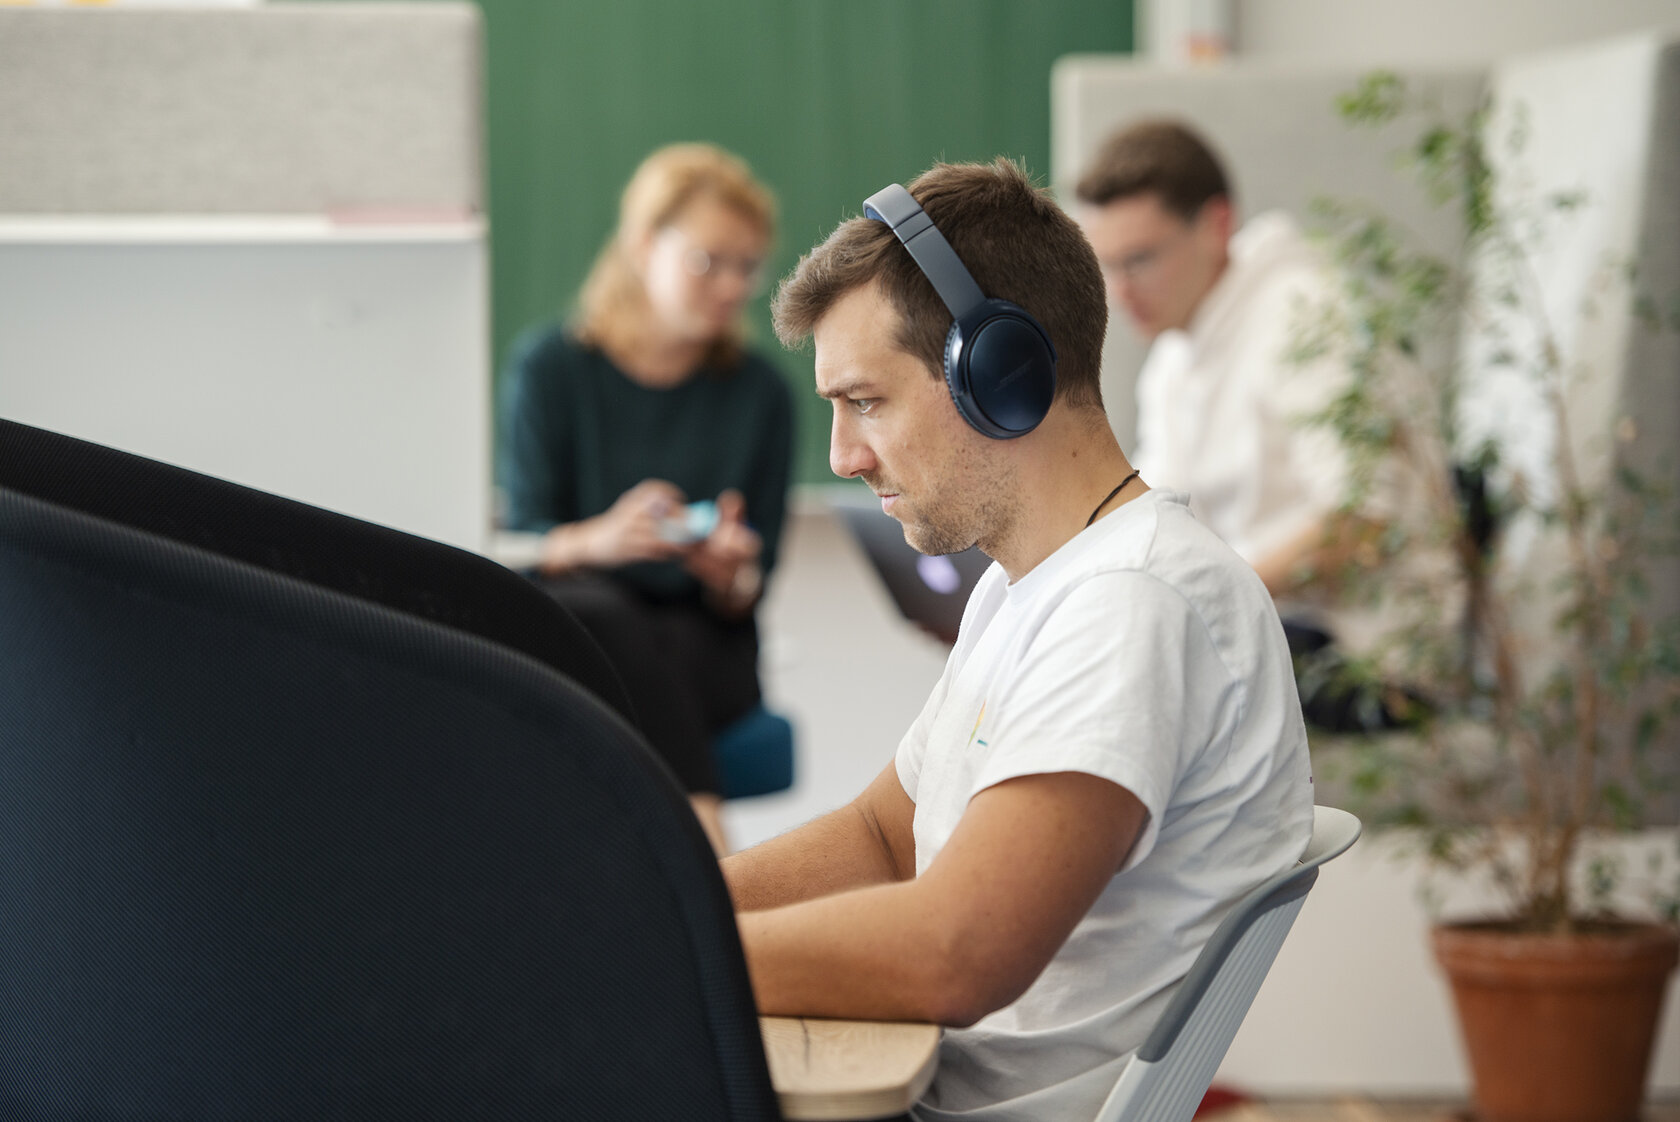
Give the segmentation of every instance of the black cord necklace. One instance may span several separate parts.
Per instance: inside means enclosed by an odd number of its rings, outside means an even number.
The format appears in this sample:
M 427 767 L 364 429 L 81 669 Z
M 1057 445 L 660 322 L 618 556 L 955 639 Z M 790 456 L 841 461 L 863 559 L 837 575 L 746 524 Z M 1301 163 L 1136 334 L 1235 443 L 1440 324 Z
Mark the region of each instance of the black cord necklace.
M 1122 480 L 1093 510 L 1086 524 L 1087 528 L 1093 524 L 1102 508 L 1118 495 L 1132 480 L 1138 477 L 1139 471 L 1135 469 Z

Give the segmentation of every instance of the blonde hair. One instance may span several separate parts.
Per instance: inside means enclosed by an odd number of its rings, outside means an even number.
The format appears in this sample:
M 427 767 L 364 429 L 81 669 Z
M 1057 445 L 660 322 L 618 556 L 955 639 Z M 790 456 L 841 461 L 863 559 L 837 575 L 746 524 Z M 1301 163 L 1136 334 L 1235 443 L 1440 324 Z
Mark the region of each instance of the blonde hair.
M 578 295 L 574 333 L 580 341 L 612 351 L 628 350 L 653 313 L 643 283 L 633 266 L 633 247 L 676 219 L 697 198 L 714 198 L 760 227 L 768 238 L 773 235 L 776 215 L 775 198 L 741 159 L 709 143 L 684 143 L 665 146 L 646 157 L 633 174 L 620 199 L 618 227 L 598 255 Z M 738 322 L 712 343 L 705 358 L 709 365 L 728 368 L 737 362 L 743 345 L 743 325 Z

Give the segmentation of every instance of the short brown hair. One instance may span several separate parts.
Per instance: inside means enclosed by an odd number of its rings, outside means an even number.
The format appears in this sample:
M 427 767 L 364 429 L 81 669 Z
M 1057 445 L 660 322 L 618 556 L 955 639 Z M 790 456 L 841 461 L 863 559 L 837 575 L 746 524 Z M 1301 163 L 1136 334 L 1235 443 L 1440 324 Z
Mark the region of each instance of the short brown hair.
M 1057 351 L 1057 396 L 1072 406 L 1101 408 L 1100 366 L 1107 311 L 1103 279 L 1094 253 L 1076 223 L 1011 160 L 1000 158 L 989 164 L 937 164 L 908 184 L 908 189 L 945 237 L 986 296 L 1016 303 L 1038 319 Z M 779 287 L 771 306 L 777 336 L 789 347 L 800 346 L 835 303 L 854 290 L 875 281 L 899 315 L 895 341 L 899 348 L 924 362 L 937 377 L 942 369 L 945 341 L 953 318 L 930 283 L 885 223 L 861 217 L 842 222 L 825 241 L 806 254 Z
M 1233 197 L 1223 165 L 1209 143 L 1188 125 L 1172 120 L 1144 120 L 1123 129 L 1109 137 L 1075 187 L 1078 200 L 1098 206 L 1150 193 L 1158 196 L 1165 208 L 1186 220 L 1193 219 L 1207 202 L 1216 197 Z

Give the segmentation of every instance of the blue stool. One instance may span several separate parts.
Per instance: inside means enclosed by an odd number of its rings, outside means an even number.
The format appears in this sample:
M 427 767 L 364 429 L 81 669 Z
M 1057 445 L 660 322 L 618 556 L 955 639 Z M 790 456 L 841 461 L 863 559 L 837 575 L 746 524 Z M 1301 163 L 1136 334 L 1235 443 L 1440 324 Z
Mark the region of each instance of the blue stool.
M 719 732 L 713 742 L 714 760 L 722 798 L 729 799 L 758 796 L 788 789 L 793 783 L 794 759 L 793 729 L 790 721 L 760 705 Z

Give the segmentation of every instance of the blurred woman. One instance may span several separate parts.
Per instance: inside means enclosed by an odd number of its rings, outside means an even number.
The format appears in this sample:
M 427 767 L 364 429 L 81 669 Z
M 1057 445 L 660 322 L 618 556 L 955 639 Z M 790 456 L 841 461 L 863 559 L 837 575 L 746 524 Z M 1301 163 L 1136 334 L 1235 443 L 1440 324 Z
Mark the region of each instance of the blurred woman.
M 542 532 L 538 579 L 594 633 L 625 681 L 645 734 L 687 789 L 702 823 L 720 850 L 719 802 L 710 746 L 713 734 L 758 704 L 756 607 L 775 563 L 784 516 L 791 457 L 791 401 L 782 376 L 742 341 L 742 311 L 759 289 L 774 227 L 774 200 L 739 159 L 709 144 L 679 144 L 657 150 L 642 163 L 623 192 L 618 226 L 584 283 L 573 322 L 531 331 L 515 346 L 505 376 L 498 472 L 510 529 Z

